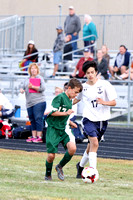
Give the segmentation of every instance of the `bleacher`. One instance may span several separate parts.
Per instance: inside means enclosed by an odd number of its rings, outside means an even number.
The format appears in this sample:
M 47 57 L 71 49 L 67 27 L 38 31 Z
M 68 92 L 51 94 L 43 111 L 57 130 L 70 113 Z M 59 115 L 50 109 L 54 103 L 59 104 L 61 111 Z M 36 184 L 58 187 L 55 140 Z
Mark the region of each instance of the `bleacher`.
M 21 84 L 24 80 L 26 78 L 25 73 L 25 72 L 20 71 L 18 64 L 22 59 L 23 57 L 23 50 L 20 54 L 20 52 L 16 53 L 18 54 L 3 56 L 0 61 L 0 85 L 2 92 L 6 94 L 9 98 L 12 101 L 13 105 L 20 105 L 21 107 L 21 117 L 26 120 L 26 118 L 27 114 L 25 104 L 25 97 L 19 94 L 19 90 L 21 86 Z M 46 62 L 46 60 L 42 60 L 42 56 L 44 52 L 45 51 L 39 51 L 39 62 L 41 73 L 41 74 L 44 78 L 46 86 L 46 98 L 47 102 L 51 102 L 54 96 L 54 90 L 55 86 L 63 87 L 64 83 L 69 80 L 69 76 L 73 71 L 78 60 L 77 58 L 72 61 L 67 62 L 68 68 L 68 72 L 63 72 L 62 68 L 63 68 L 61 64 L 59 67 L 59 71 L 56 76 L 54 80 L 49 78 L 48 78 L 52 73 L 54 66 L 52 60 L 52 54 L 50 62 Z M 111 108 L 112 116 L 112 118 L 114 118 L 128 113 L 129 105 L 132 112 L 132 108 L 133 90 L 131 85 L 130 90 L 130 97 L 128 93 L 129 91 L 128 83 L 124 81 L 112 81 L 112 83 L 116 89 L 118 97 L 117 100 L 117 104 L 116 106 Z M 77 113 L 78 117 L 82 116 L 82 111 L 83 109 L 82 102 L 78 104 Z M 116 53 L 111 54 L 110 64 L 113 63 L 116 55 Z M 131 100 L 129 101 L 129 96 Z

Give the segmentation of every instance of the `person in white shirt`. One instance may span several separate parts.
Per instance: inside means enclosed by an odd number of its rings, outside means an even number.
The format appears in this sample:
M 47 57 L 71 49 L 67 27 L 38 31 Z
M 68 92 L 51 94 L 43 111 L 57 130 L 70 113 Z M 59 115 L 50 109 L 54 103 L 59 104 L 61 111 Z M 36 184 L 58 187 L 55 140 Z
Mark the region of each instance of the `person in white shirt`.
M 0 91 L 0 118 L 2 119 L 12 117 L 14 113 L 14 110 L 12 105 L 8 99 L 7 100 L 7 96 L 6 98 Z
M 81 93 L 75 98 L 73 104 L 77 103 L 81 100 L 82 100 L 84 105 L 83 114 L 83 121 L 82 119 L 83 129 L 85 134 L 88 139 L 88 144 L 86 149 L 80 162 L 76 164 L 77 170 L 77 174 L 76 178 L 81 178 L 81 174 L 84 167 L 87 163 L 89 160 L 89 166 L 94 168 L 95 170 L 97 166 L 97 152 L 99 144 L 99 142 L 107 127 L 108 121 L 110 118 L 110 106 L 114 106 L 116 105 L 116 101 L 117 95 L 115 90 L 113 86 L 109 82 L 105 80 L 101 80 L 97 78 L 97 65 L 95 61 L 86 61 L 83 65 L 83 70 L 86 74 L 87 80 L 83 85 L 83 89 Z

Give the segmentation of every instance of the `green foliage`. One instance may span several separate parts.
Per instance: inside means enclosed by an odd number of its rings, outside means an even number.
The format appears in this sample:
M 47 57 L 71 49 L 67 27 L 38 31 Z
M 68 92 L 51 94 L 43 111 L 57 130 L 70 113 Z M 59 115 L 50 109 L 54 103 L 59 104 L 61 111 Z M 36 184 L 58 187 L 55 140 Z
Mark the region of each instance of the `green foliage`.
M 88 200 L 92 199 L 99 200 L 121 200 L 128 199 L 133 200 L 133 161 L 106 159 L 98 158 L 98 166 L 97 168 L 99 172 L 100 178 L 96 183 L 92 184 L 85 184 L 82 180 L 76 179 L 76 169 L 75 164 L 82 158 L 79 156 L 74 156 L 70 162 L 64 167 L 65 181 L 63 182 L 59 181 L 55 170 L 55 166 L 59 161 L 63 155 L 57 153 L 54 163 L 53 167 L 52 176 L 53 180 L 48 182 L 44 180 L 45 172 L 45 162 L 47 155 L 46 153 L 29 152 L 8 150 L 4 150 L 0 149 L 0 200 Z

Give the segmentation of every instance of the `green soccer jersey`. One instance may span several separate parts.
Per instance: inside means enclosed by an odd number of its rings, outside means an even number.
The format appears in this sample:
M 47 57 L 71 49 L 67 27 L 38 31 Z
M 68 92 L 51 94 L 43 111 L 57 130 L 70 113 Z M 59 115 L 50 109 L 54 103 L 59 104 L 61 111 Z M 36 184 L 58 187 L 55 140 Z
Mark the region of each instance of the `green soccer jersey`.
M 53 99 L 52 104 L 52 112 L 48 115 L 47 120 L 48 126 L 55 127 L 53 128 L 60 129 L 65 129 L 66 124 L 69 117 L 69 115 L 67 116 L 51 116 L 51 113 L 56 112 L 54 111 L 65 112 L 72 108 L 72 100 L 69 99 L 67 95 L 64 92 L 60 94 Z

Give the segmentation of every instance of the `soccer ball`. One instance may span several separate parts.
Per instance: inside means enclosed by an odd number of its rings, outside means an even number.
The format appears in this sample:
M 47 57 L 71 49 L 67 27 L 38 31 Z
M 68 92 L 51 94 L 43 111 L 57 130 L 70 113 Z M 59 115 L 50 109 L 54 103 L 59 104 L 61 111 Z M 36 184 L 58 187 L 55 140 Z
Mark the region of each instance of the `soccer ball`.
M 93 183 L 97 181 L 99 177 L 99 175 L 97 169 L 95 169 L 91 167 L 87 167 L 85 168 L 84 168 L 81 175 L 82 177 L 83 182 L 88 183 Z

